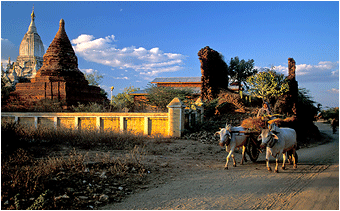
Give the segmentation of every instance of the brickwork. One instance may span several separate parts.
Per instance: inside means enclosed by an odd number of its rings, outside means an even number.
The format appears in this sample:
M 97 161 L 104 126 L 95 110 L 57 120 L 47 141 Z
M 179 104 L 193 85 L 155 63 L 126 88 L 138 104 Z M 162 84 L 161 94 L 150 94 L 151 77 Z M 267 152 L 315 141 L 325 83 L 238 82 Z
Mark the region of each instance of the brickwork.
M 201 77 L 202 84 L 201 89 L 201 97 L 203 101 L 206 100 L 210 101 L 217 98 L 217 94 L 218 95 L 221 88 L 226 89 L 228 88 L 228 74 L 227 65 L 222 58 L 220 53 L 212 49 L 208 46 L 204 47 L 198 53 L 199 58 L 201 65 L 200 67 L 202 76 Z
M 296 64 L 294 59 L 292 58 L 288 58 L 288 76 L 287 78 L 289 86 L 289 90 L 288 93 L 280 97 L 277 101 L 274 106 L 274 112 L 278 113 L 282 113 L 292 115 L 297 115 L 297 110 L 298 92 L 298 83 L 296 79 Z
M 89 102 L 95 102 L 102 103 L 104 99 L 100 94 L 100 87 L 89 86 L 82 72 L 78 68 L 77 58 L 64 28 L 65 24 L 63 20 L 61 20 L 58 32 L 43 57 L 43 65 L 37 72 L 36 76 L 32 78 L 31 83 L 18 83 L 16 86 L 16 91 L 11 94 L 14 96 L 19 96 L 22 102 L 29 101 L 39 101 L 45 99 L 57 100 L 65 103 L 65 108 L 73 105 L 77 105 L 78 102 L 85 104 Z

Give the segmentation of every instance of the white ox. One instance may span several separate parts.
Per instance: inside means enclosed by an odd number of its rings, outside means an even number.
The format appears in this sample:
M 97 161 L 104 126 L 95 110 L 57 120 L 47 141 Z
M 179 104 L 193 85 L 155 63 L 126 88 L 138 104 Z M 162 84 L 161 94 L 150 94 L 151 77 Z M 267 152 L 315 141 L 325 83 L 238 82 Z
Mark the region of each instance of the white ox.
M 296 154 L 295 150 L 297 146 L 296 133 L 294 129 L 288 128 L 280 128 L 273 124 L 269 126 L 269 129 L 262 129 L 260 137 L 258 138 L 262 140 L 261 147 L 266 147 L 266 163 L 268 171 L 272 171 L 269 162 L 270 155 L 276 159 L 276 163 L 275 172 L 278 173 L 278 164 L 281 153 L 283 156 L 283 160 L 282 169 L 285 169 L 286 152 L 290 151 L 292 155 L 293 167 L 297 168 L 296 161 L 295 163 Z
M 229 125 L 227 123 L 225 128 L 221 128 L 220 131 L 216 132 L 215 135 L 218 134 L 220 135 L 220 139 L 219 144 L 221 146 L 226 146 L 226 151 L 229 152 L 229 153 L 226 159 L 225 169 L 228 169 L 228 163 L 231 156 L 233 159 L 233 166 L 236 167 L 236 161 L 234 157 L 234 152 L 235 148 L 240 147 L 242 147 L 242 155 L 241 166 L 243 163 L 243 161 L 247 161 L 245 157 L 245 151 L 246 147 L 245 146 L 247 138 L 247 135 L 244 135 L 244 133 L 240 133 L 240 131 L 244 131 L 246 130 L 242 127 L 233 127 Z

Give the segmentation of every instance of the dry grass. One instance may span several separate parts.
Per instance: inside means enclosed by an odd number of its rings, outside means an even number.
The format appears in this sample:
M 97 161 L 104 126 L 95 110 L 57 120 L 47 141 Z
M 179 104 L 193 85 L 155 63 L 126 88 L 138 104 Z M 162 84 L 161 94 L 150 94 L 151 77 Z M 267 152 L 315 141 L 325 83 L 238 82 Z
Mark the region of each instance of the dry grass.
M 88 180 L 95 181 L 98 177 L 98 172 L 105 172 L 105 179 L 110 183 L 126 177 L 131 173 L 134 175 L 130 182 L 139 182 L 145 175 L 146 171 L 142 163 L 144 155 L 143 145 L 146 137 L 134 136 L 127 133 L 121 133 L 90 131 L 54 130 L 50 130 L 42 128 L 36 130 L 29 128 L 20 127 L 16 125 L 2 125 L 2 151 L 1 174 L 2 174 L 1 199 L 3 209 L 25 209 L 29 208 L 38 209 L 68 209 L 72 208 L 65 204 L 61 204 L 61 200 L 57 201 L 54 199 L 59 195 L 65 193 L 68 187 L 75 185 L 74 190 L 82 185 L 76 183 L 83 178 L 85 173 Z M 46 157 L 47 152 L 42 152 L 51 148 L 58 149 L 64 146 L 75 147 L 66 154 L 60 153 L 60 156 Z M 94 156 L 89 156 L 85 149 L 97 149 L 100 151 Z M 109 149 L 119 150 L 123 152 L 118 155 L 113 155 Z M 71 200 L 69 205 L 75 204 L 73 208 L 84 208 L 82 204 L 73 203 Z M 7 135 L 12 134 L 11 138 Z
M 284 119 L 280 118 L 275 119 L 268 121 L 268 124 L 273 124 L 274 122 L 277 126 L 281 127 L 285 127 L 290 126 L 296 122 L 296 120 L 297 120 L 295 116 L 290 116 L 292 117 L 288 117 Z
M 266 120 L 265 120 L 261 117 L 250 117 L 248 118 L 243 120 L 241 124 L 241 126 L 247 129 L 254 131 L 261 131 L 261 128 L 265 128 L 266 126 Z

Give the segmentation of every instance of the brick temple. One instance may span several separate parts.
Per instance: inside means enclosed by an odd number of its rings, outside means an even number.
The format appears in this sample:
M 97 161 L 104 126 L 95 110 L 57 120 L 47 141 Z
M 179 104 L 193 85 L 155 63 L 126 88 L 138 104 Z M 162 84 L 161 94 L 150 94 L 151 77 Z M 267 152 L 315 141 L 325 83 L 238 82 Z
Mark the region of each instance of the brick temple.
M 63 19 L 61 18 L 58 31 L 52 42 L 43 57 L 43 65 L 37 72 L 36 76 L 28 83 L 19 83 L 16 85 L 16 89 L 12 94 L 19 97 L 21 101 L 32 102 L 40 101 L 45 99 L 58 101 L 59 102 L 63 102 L 64 108 L 80 103 L 85 104 L 92 102 L 102 103 L 105 99 L 100 94 L 100 88 L 95 86 L 90 86 L 85 78 L 83 73 L 78 69 L 78 63 L 77 58 L 67 35 L 65 29 L 65 24 Z

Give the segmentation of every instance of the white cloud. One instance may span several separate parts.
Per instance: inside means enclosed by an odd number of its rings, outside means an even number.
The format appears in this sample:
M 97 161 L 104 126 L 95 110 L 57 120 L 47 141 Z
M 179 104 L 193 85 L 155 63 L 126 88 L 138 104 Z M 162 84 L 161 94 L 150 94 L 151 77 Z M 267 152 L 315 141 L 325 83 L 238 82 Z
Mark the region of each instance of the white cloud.
M 333 88 L 329 90 L 326 90 L 331 93 L 339 94 L 339 89 Z
M 80 69 L 81 71 L 85 73 L 90 74 L 97 71 L 98 70 L 90 69 Z
M 12 61 L 16 61 L 16 58 L 19 54 L 19 48 L 16 47 L 11 41 L 7 39 L 1 38 L 1 62 L 2 62 L 4 67 L 6 66 L 8 62 L 8 59 L 10 56 L 11 60 Z
M 153 76 L 155 76 L 163 72 L 174 72 L 184 69 L 180 66 L 173 66 L 169 67 L 165 68 L 166 67 L 158 68 L 149 68 L 145 70 L 147 71 L 143 71 L 139 73 L 142 75 Z
M 324 61 L 320 61 L 319 63 L 315 65 L 307 64 L 297 64 L 296 67 L 296 73 L 297 79 L 298 81 L 311 82 L 332 81 L 339 80 L 339 62 Z M 288 67 L 280 65 L 279 66 L 275 66 L 275 70 L 278 72 L 283 73 L 288 76 Z
M 71 43 L 76 45 L 74 46 L 73 46 L 76 52 L 88 51 L 89 49 L 94 50 L 101 50 L 101 49 L 110 47 L 110 43 L 114 41 L 114 35 L 108 36 L 104 38 L 94 39 L 94 36 L 90 35 L 82 34 L 77 38 L 72 40 Z
M 126 77 L 112 77 L 113 79 L 117 79 L 120 80 L 118 79 L 128 80 L 129 78 L 125 76 Z
M 186 57 L 184 55 L 172 53 L 165 53 L 157 47 L 149 49 L 141 47 L 137 48 L 134 46 L 126 47 L 119 49 L 113 43 L 115 39 L 114 35 L 96 39 L 93 35 L 82 34 L 78 38 L 71 40 L 74 49 L 77 54 L 85 59 L 85 60 L 94 62 L 112 67 L 126 70 L 129 69 L 133 69 L 143 75 L 155 76 L 163 72 L 174 72 L 182 69 L 183 61 Z

